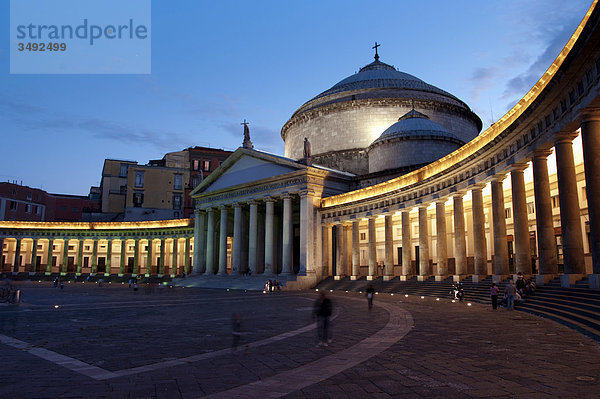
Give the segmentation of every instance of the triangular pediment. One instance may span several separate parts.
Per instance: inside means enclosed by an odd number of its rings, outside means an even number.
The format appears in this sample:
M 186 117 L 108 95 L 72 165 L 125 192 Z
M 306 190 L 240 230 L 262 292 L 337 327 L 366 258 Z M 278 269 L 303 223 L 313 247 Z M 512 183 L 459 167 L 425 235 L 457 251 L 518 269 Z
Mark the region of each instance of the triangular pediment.
M 230 187 L 248 184 L 257 181 L 282 175 L 300 170 L 306 169 L 305 165 L 296 162 L 290 159 L 249 149 L 239 148 L 217 169 L 208 176 L 191 194 L 192 196 L 221 190 Z

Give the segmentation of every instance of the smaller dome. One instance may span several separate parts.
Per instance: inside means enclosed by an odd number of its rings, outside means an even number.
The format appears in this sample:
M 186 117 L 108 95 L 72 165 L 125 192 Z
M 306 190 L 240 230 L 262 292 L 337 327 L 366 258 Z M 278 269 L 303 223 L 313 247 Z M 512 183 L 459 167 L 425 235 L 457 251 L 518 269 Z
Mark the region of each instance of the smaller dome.
M 409 138 L 418 139 L 419 137 L 438 138 L 444 140 L 453 141 L 462 146 L 466 143 L 439 124 L 430 120 L 428 116 L 413 109 L 398 119 L 398 121 L 385 130 L 369 147 L 372 147 L 387 141 L 398 139 Z

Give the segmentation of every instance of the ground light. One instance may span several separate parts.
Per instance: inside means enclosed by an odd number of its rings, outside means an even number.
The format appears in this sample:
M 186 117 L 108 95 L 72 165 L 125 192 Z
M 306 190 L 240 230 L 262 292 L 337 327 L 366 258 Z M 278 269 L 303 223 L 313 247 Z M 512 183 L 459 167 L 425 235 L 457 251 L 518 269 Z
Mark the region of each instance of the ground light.
M 59 308 L 59 305 L 54 305 L 54 308 L 57 309 Z
M 455 303 L 457 301 L 453 300 L 452 299 L 452 303 Z
M 405 297 L 408 297 L 410 295 L 406 294 L 405 293 Z
M 389 294 L 392 296 L 395 294 L 393 293 Z
M 317 292 L 320 290 L 318 288 L 314 290 Z
M 424 299 L 424 296 L 421 296 L 421 299 Z
M 439 301 L 440 299 L 441 298 L 436 298 L 436 301 Z
M 467 303 L 467 306 L 472 306 L 472 304 L 471 303 Z

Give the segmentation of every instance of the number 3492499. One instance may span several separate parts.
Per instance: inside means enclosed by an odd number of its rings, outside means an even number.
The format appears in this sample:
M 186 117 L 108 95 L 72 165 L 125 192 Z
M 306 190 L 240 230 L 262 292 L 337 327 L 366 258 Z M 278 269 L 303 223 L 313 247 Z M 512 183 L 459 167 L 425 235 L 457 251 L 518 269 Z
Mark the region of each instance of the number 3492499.
M 34 43 L 28 42 L 30 43 L 18 43 L 17 46 L 18 51 L 36 51 L 40 52 L 49 51 L 66 51 L 67 48 L 66 43 L 54 43 L 50 42 L 46 43 Z

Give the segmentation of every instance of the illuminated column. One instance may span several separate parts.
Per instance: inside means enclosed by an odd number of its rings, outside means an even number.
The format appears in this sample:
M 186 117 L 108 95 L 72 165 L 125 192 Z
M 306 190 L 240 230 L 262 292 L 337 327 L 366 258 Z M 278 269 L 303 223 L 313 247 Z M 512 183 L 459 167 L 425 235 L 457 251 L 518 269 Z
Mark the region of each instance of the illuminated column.
M 274 259 L 275 255 L 274 250 L 274 204 L 275 200 L 272 198 L 266 198 L 265 201 L 265 238 L 264 242 L 265 248 L 265 265 L 264 274 L 268 276 L 274 274 Z
M 473 228 L 474 242 L 474 268 L 475 276 L 473 277 L 474 282 L 478 282 L 480 278 L 483 279 L 488 274 L 487 269 L 487 251 L 485 231 L 485 220 L 482 190 L 483 186 L 476 186 L 471 190 L 472 198 Z
M 346 260 L 346 250 L 347 246 L 346 241 L 346 236 L 344 227 L 342 223 L 340 223 L 335 225 L 336 233 L 336 275 L 337 279 L 347 275 Z
M 447 241 L 446 213 L 444 200 L 436 201 L 436 227 L 437 241 L 436 239 L 437 247 L 437 262 L 436 281 L 442 281 L 448 274 L 448 264 Z
M 178 238 L 173 236 L 172 241 L 172 261 L 171 276 L 175 277 L 178 273 Z
M 51 274 L 52 270 L 52 266 L 53 248 L 53 239 L 49 239 L 48 241 L 47 258 L 46 270 L 46 274 Z
M 502 182 L 505 176 L 501 175 L 496 177 L 491 181 L 492 197 L 493 231 L 494 243 L 494 281 L 497 282 L 505 276 L 509 274 L 508 249 L 506 229 L 505 208 L 503 188 Z
M 146 276 L 150 276 L 152 271 L 152 267 L 153 249 L 153 245 L 152 238 L 149 237 L 147 240 L 147 247 L 146 256 L 147 254 L 146 261 Z
M 205 275 L 214 275 L 215 243 L 215 226 L 214 209 L 210 208 L 207 211 L 207 223 L 206 246 L 206 256 L 205 263 L 206 267 L 205 271 Z
M 315 251 L 314 242 L 314 218 L 315 198 L 313 190 L 304 190 L 300 192 L 300 244 L 299 253 L 300 257 L 299 274 L 306 275 L 308 270 L 314 268 L 314 257 Z
M 78 246 L 77 265 L 77 275 L 80 275 L 82 271 L 83 261 L 83 256 L 84 240 L 79 238 L 78 242 Z
M 126 252 L 126 249 L 127 241 L 124 239 L 120 239 L 120 259 L 119 274 L 120 276 L 124 274 Z
M 525 164 L 517 164 L 512 166 L 511 173 L 512 203 L 514 231 L 514 240 L 515 248 L 514 252 L 515 268 L 516 273 L 521 272 L 527 275 L 532 273 L 530 249 L 530 242 L 528 222 L 528 216 L 524 176 L 524 171 L 528 165 Z
M 463 194 L 459 193 L 453 197 L 454 235 L 455 266 L 455 273 L 456 277 L 455 280 L 465 276 L 468 272 L 467 263 L 465 230 L 464 213 Z
M 412 252 L 411 247 L 411 235 L 410 212 L 408 211 L 402 211 L 402 273 L 401 280 L 406 279 L 412 277 L 415 273 L 414 269 L 412 266 L 412 261 L 411 256 Z
M 258 203 L 252 200 L 249 204 L 249 232 L 248 255 L 248 265 L 249 271 L 251 275 L 255 275 L 257 272 L 257 261 L 258 257 L 257 254 L 258 244 L 257 246 L 258 238 Z
M 534 190 L 535 199 L 539 265 L 539 275 L 548 275 L 545 277 L 541 276 L 538 280 L 538 283 L 542 284 L 546 282 L 558 272 L 552 210 L 547 163 L 547 158 L 551 153 L 551 151 L 535 151 L 533 158 Z
M 420 268 L 419 275 L 421 281 L 424 279 L 422 278 L 430 275 L 429 264 L 429 240 L 427 212 L 427 206 L 422 206 L 418 208 L 419 216 L 419 264 Z
M 185 243 L 184 252 L 185 250 L 184 259 L 184 271 L 186 274 L 190 274 L 190 242 L 192 238 L 188 237 L 185 237 Z
M 105 275 L 111 275 L 112 255 L 112 248 L 113 242 L 112 238 L 107 238 L 107 254 L 105 262 Z M 96 273 L 98 249 L 99 240 L 95 237 L 93 247 L 93 258 L 92 262 L 93 266 L 93 272 Z
M 68 238 L 64 238 L 63 241 L 63 246 L 62 263 L 61 274 L 66 274 L 67 270 L 68 252 L 69 241 Z
M 134 257 L 133 274 L 135 275 L 140 274 L 139 255 L 139 243 L 140 241 L 139 237 L 134 239 Z
M 227 237 L 228 211 L 226 207 L 222 205 L 221 209 L 219 239 L 219 264 L 218 275 L 227 275 Z
M 37 238 L 33 238 L 32 245 L 32 251 L 31 260 L 30 271 L 31 273 L 35 273 L 37 268 L 37 250 L 38 240 Z M 1 243 L 0 245 L 0 259 L 1 257 Z
M 205 272 L 206 258 L 205 250 L 206 240 L 206 233 L 205 229 L 206 217 L 206 213 L 199 210 L 195 210 L 194 235 L 193 273 L 194 274 L 200 274 Z
M 584 110 L 582 115 L 581 130 L 584 160 L 586 188 L 590 229 L 590 250 L 592 254 L 593 274 L 590 278 L 590 286 L 596 288 L 600 288 L 599 273 L 600 275 L 600 164 L 598 161 L 598 154 L 600 154 L 600 108 Z
M 161 276 L 164 274 L 165 258 L 165 247 L 166 241 L 163 237 L 160 240 L 160 253 L 158 268 L 158 275 Z
M 360 220 L 353 220 L 352 223 L 352 267 L 351 280 L 356 280 L 360 274 L 360 237 L 359 230 Z
M 564 273 L 578 275 L 585 273 L 585 266 L 579 201 L 573 152 L 572 140 L 576 138 L 577 134 L 562 135 L 555 143 L 560 210 L 562 240 L 564 261 Z M 571 282 L 567 276 L 562 285 L 570 286 Z
M 373 280 L 376 276 L 376 236 L 375 221 L 375 217 L 371 216 L 368 219 L 368 271 L 367 280 Z
M 393 237 L 392 214 L 386 214 L 384 220 L 384 239 L 385 263 L 384 280 L 389 281 L 393 276 L 393 270 L 394 266 L 393 257 Z
M 282 197 L 283 199 L 283 237 L 282 260 L 282 274 L 286 275 L 292 274 L 292 227 L 293 229 L 292 220 L 292 198 L 290 195 L 286 195 Z
M 242 273 L 241 257 L 242 251 L 242 221 L 243 215 L 242 210 L 242 206 L 239 202 L 234 205 L 234 221 L 233 244 L 232 274 L 237 274 Z
M 93 242 L 93 246 L 91 264 L 91 274 L 95 274 L 97 270 L 97 265 L 98 243 L 98 239 L 94 237 Z M 110 239 L 108 239 L 108 246 L 107 246 L 109 255 L 111 253 L 111 249 L 112 243 Z M 107 270 L 110 274 L 110 267 L 109 269 L 110 261 L 110 257 L 111 256 L 107 255 Z

